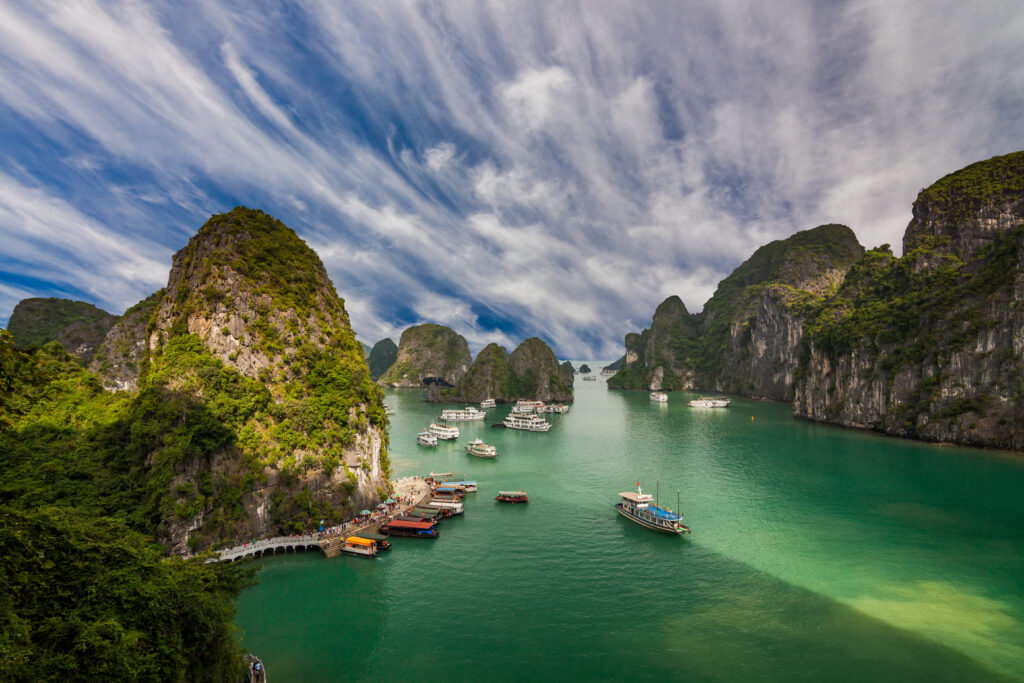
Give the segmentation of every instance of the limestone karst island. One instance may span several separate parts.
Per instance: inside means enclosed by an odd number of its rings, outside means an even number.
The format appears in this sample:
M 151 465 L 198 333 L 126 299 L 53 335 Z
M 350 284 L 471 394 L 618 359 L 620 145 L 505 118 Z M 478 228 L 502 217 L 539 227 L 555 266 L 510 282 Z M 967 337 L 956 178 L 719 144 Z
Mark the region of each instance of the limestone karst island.
M 537 3 L 508 6 L 211 2 L 192 10 L 141 2 L 9 6 L 0 17 L 0 357 L 0 681 L 622 681 L 1024 681 L 1024 153 L 1018 108 L 1024 8 L 1008 0 L 938 12 L 919 4 L 779 3 L 729 6 Z

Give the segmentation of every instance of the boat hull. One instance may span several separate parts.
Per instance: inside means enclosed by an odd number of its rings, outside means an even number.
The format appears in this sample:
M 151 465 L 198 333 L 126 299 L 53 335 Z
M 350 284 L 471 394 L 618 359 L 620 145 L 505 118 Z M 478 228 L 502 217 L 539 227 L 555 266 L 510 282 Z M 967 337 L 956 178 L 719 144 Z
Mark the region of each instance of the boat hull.
M 680 535 L 690 533 L 690 529 L 684 525 L 680 525 L 677 529 L 656 524 L 640 517 L 636 515 L 627 509 L 620 503 L 615 506 L 616 510 L 623 516 L 629 520 L 641 526 L 663 533 L 674 535 Z

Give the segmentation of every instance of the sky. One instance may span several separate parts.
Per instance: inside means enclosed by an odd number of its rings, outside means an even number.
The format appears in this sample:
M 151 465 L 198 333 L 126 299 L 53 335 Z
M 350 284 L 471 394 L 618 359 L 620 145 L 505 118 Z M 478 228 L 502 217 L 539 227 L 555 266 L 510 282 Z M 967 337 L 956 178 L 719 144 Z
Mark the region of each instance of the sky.
M 362 341 L 372 344 L 420 321 L 446 324 L 465 336 L 474 351 L 493 341 L 512 349 L 525 337 L 540 336 L 563 358 L 616 358 L 626 333 L 649 326 L 655 306 L 673 293 L 698 312 L 721 281 L 759 246 L 822 223 L 846 223 L 865 247 L 900 243 L 918 191 L 968 163 L 1024 148 L 1024 4 L 1016 0 L 647 1 L 349 2 L 177 2 L 0 1 L 0 325 L 23 297 L 52 296 L 85 300 L 116 314 L 165 285 L 172 256 L 209 217 L 240 205 L 263 209 L 292 227 L 321 257 Z

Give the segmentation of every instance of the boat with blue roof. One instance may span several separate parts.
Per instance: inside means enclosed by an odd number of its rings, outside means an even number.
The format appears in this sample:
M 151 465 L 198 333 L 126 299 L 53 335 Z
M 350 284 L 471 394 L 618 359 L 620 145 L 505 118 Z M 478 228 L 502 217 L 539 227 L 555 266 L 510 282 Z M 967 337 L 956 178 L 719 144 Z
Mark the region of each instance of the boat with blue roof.
M 655 497 L 643 491 L 637 481 L 637 492 L 627 491 L 619 494 L 621 501 L 615 505 L 616 510 L 623 516 L 637 524 L 658 531 L 677 535 L 691 533 L 691 529 L 682 523 L 682 515 L 666 508 L 659 507 L 655 501 Z M 677 491 L 677 508 L 679 507 Z

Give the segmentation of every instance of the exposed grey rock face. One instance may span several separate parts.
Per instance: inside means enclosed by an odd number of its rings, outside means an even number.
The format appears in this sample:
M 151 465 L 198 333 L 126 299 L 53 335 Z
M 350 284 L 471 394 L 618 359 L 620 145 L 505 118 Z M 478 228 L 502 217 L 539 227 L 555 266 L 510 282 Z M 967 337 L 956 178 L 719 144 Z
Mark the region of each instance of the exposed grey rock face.
M 864 253 L 852 231 L 844 225 L 824 225 L 763 246 L 724 280 L 699 315 L 690 315 L 679 297 L 669 297 L 657 308 L 650 329 L 626 335 L 626 352 L 621 370 L 608 380 L 609 387 L 658 390 L 696 389 L 744 394 L 759 398 L 789 400 L 792 396 L 792 376 L 799 360 L 804 319 L 814 305 L 836 289 L 850 266 Z
M 805 336 L 806 350 L 795 387 L 794 413 L 800 417 L 852 427 L 872 428 L 894 435 L 969 445 L 1024 450 L 1024 396 L 1021 389 L 1024 353 L 1024 152 L 977 163 L 942 179 L 919 194 L 904 240 L 904 256 L 898 259 L 871 251 L 849 276 L 834 301 L 824 308 Z
M 164 293 L 162 289 L 127 310 L 110 329 L 89 366 L 89 370 L 99 376 L 104 388 L 110 391 L 130 391 L 136 388 L 139 371 L 146 354 L 147 345 L 146 332 L 153 313 Z

